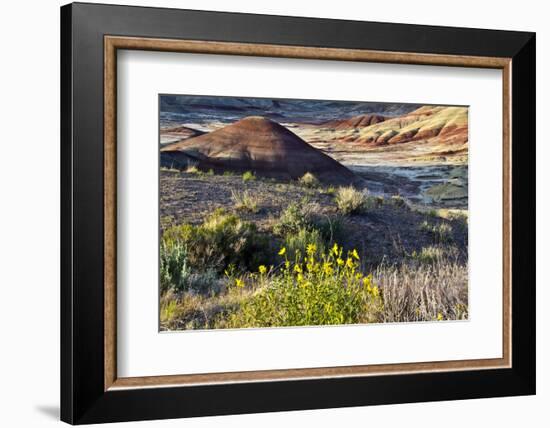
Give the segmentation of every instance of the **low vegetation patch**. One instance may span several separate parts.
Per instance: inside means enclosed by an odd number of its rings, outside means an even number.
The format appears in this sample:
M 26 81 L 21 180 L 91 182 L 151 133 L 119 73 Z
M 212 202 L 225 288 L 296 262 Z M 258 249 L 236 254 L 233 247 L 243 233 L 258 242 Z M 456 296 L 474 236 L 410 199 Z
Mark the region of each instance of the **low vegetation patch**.
M 251 213 L 257 213 L 259 210 L 259 198 L 247 190 L 242 192 L 235 190 L 231 190 L 231 197 L 237 210 L 250 212 Z
M 242 178 L 243 182 L 253 181 L 257 178 L 256 177 L 254 173 L 250 171 L 247 171 L 243 173 Z
M 430 234 L 433 238 L 435 242 L 443 243 L 452 241 L 453 237 L 452 235 L 453 231 L 452 226 L 447 223 L 441 222 L 433 224 L 426 220 L 421 223 L 419 230 Z
M 308 172 L 307 171 L 299 180 L 300 184 L 301 184 L 306 187 L 310 188 L 314 188 L 319 186 L 320 184 L 319 180 L 312 173 Z
M 163 284 L 161 276 L 161 282 L 163 289 L 172 288 L 176 290 L 184 288 L 180 273 L 186 271 L 187 267 L 191 268 L 194 272 L 205 272 L 209 270 L 221 273 L 228 265 L 232 264 L 242 269 L 255 269 L 261 261 L 265 261 L 270 251 L 270 238 L 258 232 L 254 224 L 245 222 L 235 215 L 228 213 L 222 209 L 218 209 L 200 225 L 185 224 L 169 227 L 164 231 L 161 242 L 161 260 L 166 259 L 166 270 L 171 275 L 166 275 Z
M 367 208 L 367 197 L 365 193 L 356 189 L 352 186 L 347 187 L 341 187 L 336 191 L 335 200 L 337 206 L 339 211 L 346 215 L 353 214 L 358 214 L 364 212 Z
M 245 178 L 246 173 L 218 174 L 213 176 L 195 169 L 201 180 L 182 174 L 161 174 L 161 179 L 180 204 L 177 211 L 168 203 L 161 217 L 160 270 L 160 320 L 162 330 L 263 327 L 388 322 L 436 321 L 468 318 L 467 270 L 467 216 L 457 211 L 411 207 L 403 198 L 373 196 L 352 187 L 324 187 L 293 181 L 271 183 L 268 179 Z M 202 202 L 200 208 L 191 206 L 204 189 L 206 183 L 219 208 L 212 212 L 212 206 Z M 177 223 L 186 218 L 186 223 Z
M 379 266 L 373 274 L 374 280 L 378 283 L 384 303 L 384 309 L 382 313 L 383 322 L 439 321 L 448 319 L 455 320 L 468 319 L 468 270 L 466 265 L 445 258 L 441 258 L 429 264 L 404 264 L 393 266 Z
M 306 200 L 304 200 L 299 205 L 296 203 L 290 203 L 287 208 L 283 210 L 273 228 L 274 233 L 280 236 L 284 236 L 290 234 L 296 234 L 300 230 L 311 226 L 313 219 L 313 210 Z
M 202 171 L 198 169 L 198 167 L 194 166 L 190 166 L 184 171 L 190 174 L 202 174 Z
M 236 311 L 230 314 L 223 326 L 235 328 L 252 327 L 299 326 L 362 323 L 375 322 L 380 319 L 383 311 L 383 301 L 378 287 L 374 284 L 370 275 L 363 275 L 358 268 L 360 258 L 355 250 L 343 255 L 343 249 L 336 244 L 326 252 L 320 252 L 314 244 L 308 244 L 305 254 L 292 260 L 287 257 L 286 246 L 280 249 L 279 254 L 283 259 L 282 265 L 278 270 L 269 272 L 261 267 L 257 274 L 246 277 L 229 278 L 235 290 L 250 288 L 255 290 L 245 298 Z

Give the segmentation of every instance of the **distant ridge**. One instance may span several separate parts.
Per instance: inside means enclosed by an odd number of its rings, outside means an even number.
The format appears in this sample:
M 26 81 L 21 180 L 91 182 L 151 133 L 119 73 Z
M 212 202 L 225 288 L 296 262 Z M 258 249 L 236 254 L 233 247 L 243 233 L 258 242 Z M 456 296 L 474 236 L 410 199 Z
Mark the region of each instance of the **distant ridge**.
M 381 115 L 371 114 L 362 114 L 364 115 L 359 115 L 346 119 L 337 119 L 328 121 L 321 124 L 321 126 L 335 129 L 336 130 L 344 130 L 360 128 L 376 124 L 385 121 L 386 117 Z
M 182 169 L 190 165 L 195 165 L 202 170 L 213 169 L 219 171 L 231 170 L 236 172 L 252 171 L 258 175 L 283 179 L 298 179 L 308 172 L 314 174 L 321 182 L 336 184 L 349 184 L 360 181 L 359 177 L 341 164 L 319 150 L 314 148 L 282 125 L 260 116 L 251 116 L 209 133 L 164 146 L 161 150 L 161 161 L 164 166 L 170 166 Z
M 353 141 L 367 144 L 378 145 L 396 144 L 424 140 L 440 144 L 459 146 L 467 144 L 468 138 L 468 107 L 423 106 L 403 116 L 392 118 L 380 123 L 365 128 L 355 135 Z
M 188 127 L 183 125 L 169 127 L 165 128 L 161 128 L 160 133 L 161 139 L 161 143 L 165 144 L 185 139 L 204 134 L 204 132 L 199 130 Z

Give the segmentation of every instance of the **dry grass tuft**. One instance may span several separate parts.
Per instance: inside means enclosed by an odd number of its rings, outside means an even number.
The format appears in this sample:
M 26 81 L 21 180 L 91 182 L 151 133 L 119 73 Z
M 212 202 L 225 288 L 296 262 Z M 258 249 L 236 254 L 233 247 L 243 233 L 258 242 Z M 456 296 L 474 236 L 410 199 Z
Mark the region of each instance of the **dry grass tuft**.
M 357 214 L 363 212 L 366 208 L 367 201 L 367 197 L 365 193 L 356 189 L 352 185 L 347 187 L 340 187 L 336 192 L 335 201 L 339 211 L 346 215 L 351 214 Z
M 235 190 L 231 190 L 231 197 L 234 203 L 236 209 L 240 211 L 244 211 L 252 213 L 256 213 L 259 212 L 259 207 L 258 207 L 260 199 L 256 196 L 246 190 L 242 192 Z
M 319 187 L 320 183 L 316 176 L 309 172 L 306 172 L 299 180 L 300 184 L 301 184 L 306 187 L 311 188 Z

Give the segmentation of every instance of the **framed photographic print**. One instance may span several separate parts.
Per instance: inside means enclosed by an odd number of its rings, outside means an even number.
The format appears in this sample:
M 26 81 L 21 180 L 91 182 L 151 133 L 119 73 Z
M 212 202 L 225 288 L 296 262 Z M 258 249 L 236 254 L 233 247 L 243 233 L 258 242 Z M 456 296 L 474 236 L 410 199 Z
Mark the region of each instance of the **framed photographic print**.
M 61 420 L 75 424 L 535 394 L 535 35 L 531 33 L 75 3 L 61 8 L 62 191 Z

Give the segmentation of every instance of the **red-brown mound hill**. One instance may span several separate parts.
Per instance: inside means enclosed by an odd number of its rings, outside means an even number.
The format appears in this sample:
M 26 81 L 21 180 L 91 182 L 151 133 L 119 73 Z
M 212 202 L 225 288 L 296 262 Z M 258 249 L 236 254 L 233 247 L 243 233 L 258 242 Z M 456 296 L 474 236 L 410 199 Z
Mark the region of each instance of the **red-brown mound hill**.
M 215 131 L 166 146 L 161 149 L 162 165 L 180 168 L 194 165 L 203 170 L 223 171 L 227 170 L 239 172 L 252 171 L 258 175 L 283 179 L 298 179 L 308 172 L 314 174 L 322 183 L 347 184 L 359 181 L 358 177 L 341 164 L 319 150 L 314 148 L 289 130 L 277 123 L 265 118 L 252 116 L 243 119 Z

